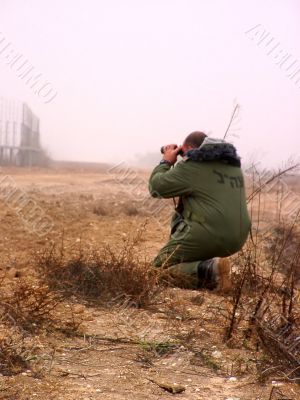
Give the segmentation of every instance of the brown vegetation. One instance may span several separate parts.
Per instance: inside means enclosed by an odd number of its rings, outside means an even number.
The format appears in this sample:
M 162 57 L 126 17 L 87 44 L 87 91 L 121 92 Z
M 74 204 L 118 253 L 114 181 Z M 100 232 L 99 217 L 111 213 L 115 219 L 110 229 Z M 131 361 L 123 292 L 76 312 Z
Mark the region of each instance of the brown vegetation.
M 76 254 L 70 258 L 64 253 L 62 245 L 60 248 L 52 247 L 44 252 L 38 259 L 38 270 L 43 280 L 48 284 L 50 288 L 61 294 L 68 297 L 73 296 L 98 303 L 104 300 L 123 297 L 128 299 L 139 307 L 149 305 L 159 290 L 157 274 L 153 269 L 150 263 L 140 257 L 135 250 L 135 246 L 141 237 L 139 232 L 136 238 L 125 240 L 118 251 L 114 251 L 108 246 L 98 251 L 89 252 L 79 246 Z
M 4 207 L 0 210 L 4 246 L 0 247 L 1 263 L 0 298 L 0 399 L 63 398 L 67 400 L 98 397 L 109 400 L 117 398 L 132 398 L 141 399 L 168 398 L 167 386 L 174 394 L 178 388 L 185 388 L 180 395 L 184 399 L 209 398 L 213 400 L 234 397 L 252 400 L 254 395 L 263 399 L 288 398 L 296 400 L 299 392 L 294 383 L 299 382 L 299 225 L 297 221 L 288 221 L 275 212 L 272 218 L 273 226 L 266 231 L 264 208 L 264 193 L 259 193 L 249 205 L 254 223 L 253 234 L 242 251 L 232 258 L 234 287 L 232 294 L 224 297 L 213 292 L 186 290 L 174 287 L 168 277 L 153 270 L 150 260 L 168 236 L 168 226 L 157 226 L 158 216 L 139 209 L 126 192 L 119 195 L 120 187 L 111 181 L 101 185 L 101 199 L 97 192 L 99 177 L 92 175 L 74 177 L 55 175 L 44 175 L 41 180 L 38 170 L 31 175 L 16 175 L 16 181 L 31 184 L 31 180 L 39 179 L 46 183 L 40 191 L 35 188 L 34 194 L 55 221 L 55 228 L 47 238 L 37 238 L 21 227 L 18 217 Z M 278 388 L 271 385 L 274 379 L 284 386 Z M 149 222 L 144 229 L 146 214 Z

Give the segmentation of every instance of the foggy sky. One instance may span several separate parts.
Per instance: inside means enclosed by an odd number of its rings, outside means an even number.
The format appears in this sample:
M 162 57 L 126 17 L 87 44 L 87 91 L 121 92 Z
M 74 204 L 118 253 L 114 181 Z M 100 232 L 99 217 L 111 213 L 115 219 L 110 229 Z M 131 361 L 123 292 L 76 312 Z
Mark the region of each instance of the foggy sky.
M 181 143 L 186 135 L 195 130 L 202 130 L 217 138 L 223 136 L 235 103 L 241 104 L 241 112 L 228 137 L 237 147 L 244 160 L 255 159 L 269 166 L 279 165 L 290 156 L 299 154 L 300 110 L 300 81 L 296 83 L 300 73 L 292 80 L 278 64 L 284 52 L 291 55 L 290 60 L 296 60 L 294 70 L 296 74 L 300 61 L 300 3 L 296 0 L 249 0 L 243 1 L 231 0 L 0 0 L 0 32 L 11 45 L 22 54 L 57 92 L 57 96 L 46 105 L 0 57 L 0 95 L 25 100 L 41 120 L 42 143 L 55 159 L 107 162 L 113 163 L 134 159 L 136 154 L 158 151 L 162 144 Z M 270 55 L 266 54 L 272 47 L 265 48 L 267 41 L 258 46 L 258 35 L 251 37 L 254 27 L 259 25 L 278 48 Z

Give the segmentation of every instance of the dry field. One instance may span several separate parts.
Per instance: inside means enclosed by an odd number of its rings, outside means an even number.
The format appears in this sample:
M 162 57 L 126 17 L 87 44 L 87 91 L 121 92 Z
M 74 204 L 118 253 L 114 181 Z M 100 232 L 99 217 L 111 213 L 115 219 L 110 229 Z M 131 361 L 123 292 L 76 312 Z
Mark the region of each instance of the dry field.
M 213 400 L 238 399 L 300 399 L 300 389 L 291 366 L 282 369 L 282 364 L 266 349 L 267 345 L 257 334 L 244 334 L 243 312 L 250 309 L 251 302 L 238 309 L 232 321 L 232 312 L 236 297 L 220 295 L 212 292 L 187 290 L 158 284 L 140 268 L 146 268 L 168 237 L 167 221 L 172 209 L 172 201 L 150 201 L 147 192 L 148 172 L 133 172 L 119 168 L 110 170 L 103 166 L 85 166 L 61 165 L 57 168 L 24 170 L 11 168 L 2 169 L 0 179 L 9 176 L 11 182 L 25 198 L 34 201 L 53 222 L 53 227 L 44 235 L 38 235 L 33 224 L 20 215 L 19 204 L 6 195 L 2 185 L 0 200 L 0 292 L 0 399 L 12 400 L 39 399 L 47 400 L 128 399 L 144 400 L 177 398 L 182 400 L 207 399 Z M 277 193 L 275 189 L 253 205 L 253 220 L 261 220 L 262 224 L 274 223 L 278 210 Z M 283 294 L 288 307 L 293 305 L 297 318 L 299 310 L 299 296 L 297 284 L 293 285 L 293 293 Z M 122 262 L 130 264 L 127 276 L 118 277 L 117 264 L 122 270 Z M 300 181 L 294 178 L 291 185 L 295 195 L 300 195 Z M 285 274 L 280 274 L 286 265 L 282 262 L 278 280 L 284 282 Z M 289 244 L 294 252 L 299 242 L 294 238 Z M 110 290 L 98 283 L 104 275 Z M 233 320 L 233 333 L 224 339 Z M 239 260 L 246 258 L 245 254 L 233 261 L 239 269 Z M 145 283 L 140 291 L 138 279 L 144 279 Z M 98 264 L 103 269 L 99 276 L 95 272 Z M 45 268 L 56 268 L 50 277 Z M 111 266 L 114 276 L 109 278 L 107 272 Z M 64 279 L 60 267 L 69 273 Z M 67 261 L 75 259 L 71 269 Z M 71 282 L 76 274 L 77 280 L 72 287 Z M 270 251 L 275 251 L 273 241 L 270 245 Z M 91 261 L 88 257 L 96 252 Z

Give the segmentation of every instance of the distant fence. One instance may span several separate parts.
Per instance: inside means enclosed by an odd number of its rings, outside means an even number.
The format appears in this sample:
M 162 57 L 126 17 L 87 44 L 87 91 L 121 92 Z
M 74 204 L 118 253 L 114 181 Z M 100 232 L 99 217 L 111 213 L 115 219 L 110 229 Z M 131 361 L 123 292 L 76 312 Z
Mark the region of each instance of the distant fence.
M 40 164 L 39 163 L 41 152 L 40 141 L 39 120 L 25 103 L 7 99 L 0 98 L 0 165 L 31 166 Z

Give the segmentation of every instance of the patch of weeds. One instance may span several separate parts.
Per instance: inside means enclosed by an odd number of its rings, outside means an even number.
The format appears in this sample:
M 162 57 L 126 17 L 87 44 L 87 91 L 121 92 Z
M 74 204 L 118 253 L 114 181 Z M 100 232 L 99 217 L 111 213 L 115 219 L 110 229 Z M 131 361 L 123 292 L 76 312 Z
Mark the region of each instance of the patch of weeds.
M 24 371 L 29 368 L 28 362 L 24 356 L 26 349 L 23 341 L 19 336 L 15 334 L 10 330 L 4 330 L 2 327 L 1 331 L 0 342 L 0 373 L 5 376 L 9 376 L 18 374 Z
M 124 213 L 129 216 L 135 216 L 139 214 L 139 210 L 134 205 L 126 204 L 123 209 Z
M 98 204 L 94 206 L 92 210 L 94 214 L 96 214 L 98 216 L 104 216 L 108 215 L 108 211 L 107 210 L 103 205 L 99 204 Z
M 154 354 L 158 356 L 160 356 L 171 353 L 172 352 L 177 348 L 177 345 L 173 343 L 167 342 L 157 342 L 153 341 L 141 340 L 139 343 L 139 345 L 144 351 L 153 353 Z
M 0 308 L 2 312 L 2 319 L 6 321 L 11 325 L 25 331 L 34 331 L 45 325 L 49 324 L 49 322 L 53 322 L 53 311 L 58 305 L 61 299 L 59 295 L 56 293 L 51 292 L 48 286 L 40 282 L 30 283 L 25 280 L 21 280 L 11 285 L 10 290 L 0 291 Z
M 196 351 L 190 362 L 191 362 L 192 365 L 200 365 L 205 366 L 215 371 L 219 371 L 221 370 L 221 366 L 219 362 L 211 355 L 210 351 L 203 349 L 200 351 Z
M 63 244 L 60 249 L 55 246 L 47 249 L 37 260 L 37 268 L 42 280 L 46 281 L 51 289 L 67 297 L 75 296 L 84 300 L 93 302 L 106 301 L 119 296 L 123 296 L 130 300 L 137 307 L 144 307 L 150 304 L 161 289 L 158 284 L 158 277 L 159 271 L 156 271 L 150 263 L 140 258 L 135 248 L 140 238 L 139 233 L 136 238 L 125 240 L 119 250 L 113 250 L 108 246 L 97 252 L 91 252 L 80 247 L 78 253 L 74 255 L 68 256 L 64 253 Z

